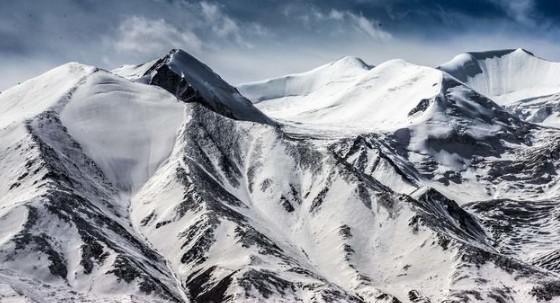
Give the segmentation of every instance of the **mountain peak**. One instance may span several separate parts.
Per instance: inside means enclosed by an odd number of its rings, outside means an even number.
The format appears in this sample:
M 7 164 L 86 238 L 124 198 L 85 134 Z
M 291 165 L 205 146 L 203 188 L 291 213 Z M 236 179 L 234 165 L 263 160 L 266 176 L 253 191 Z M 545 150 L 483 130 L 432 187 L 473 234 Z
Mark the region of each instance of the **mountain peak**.
M 209 67 L 205 64 L 200 61 L 190 54 L 185 51 L 181 49 L 173 49 L 166 55 L 161 59 L 167 62 L 165 63 L 174 70 L 177 74 L 183 75 L 195 73 L 217 82 L 226 82 Z
M 518 48 L 514 51 L 516 52 L 520 52 L 533 56 L 535 56 L 534 53 L 526 49 L 522 48 Z
M 351 68 L 358 68 L 370 70 L 373 66 L 369 65 L 362 59 L 358 57 L 352 56 L 345 56 L 328 64 L 328 65 L 333 66 Z
M 430 67 L 417 65 L 401 59 L 389 60 L 367 71 L 345 78 L 336 73 L 330 78 L 322 78 L 330 74 L 324 73 L 325 69 L 330 68 L 338 62 L 352 62 L 351 58 L 346 58 L 331 65 L 324 66 L 300 75 L 282 78 L 269 82 L 256 83 L 242 87 L 241 90 L 257 101 L 257 107 L 272 117 L 283 120 L 293 121 L 320 128 L 325 125 L 337 125 L 345 131 L 351 129 L 390 132 L 404 128 L 422 127 L 426 125 L 440 124 L 442 129 L 455 124 L 469 124 L 463 121 L 481 121 L 477 127 L 494 130 L 490 122 L 497 113 L 492 108 L 497 106 L 484 98 L 469 98 L 477 94 L 439 70 Z M 465 111 L 462 106 L 476 110 Z M 509 123 L 506 119 L 502 119 L 505 126 Z
M 199 103 L 218 113 L 233 119 L 269 124 L 274 124 L 274 122 L 252 105 L 250 101 L 241 95 L 237 89 L 226 82 L 208 66 L 190 54 L 180 49 L 172 49 L 169 53 L 159 59 L 141 65 L 124 67 L 114 70 L 113 72 L 129 79 L 143 82 L 161 87 L 173 94 L 179 99 L 187 103 L 194 102 Z

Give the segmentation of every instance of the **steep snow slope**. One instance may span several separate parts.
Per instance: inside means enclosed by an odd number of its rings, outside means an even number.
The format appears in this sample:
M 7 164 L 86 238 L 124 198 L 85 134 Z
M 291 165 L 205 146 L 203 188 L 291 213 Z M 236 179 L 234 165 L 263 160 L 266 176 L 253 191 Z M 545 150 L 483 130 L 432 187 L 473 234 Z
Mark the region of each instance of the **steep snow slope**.
M 162 161 L 166 159 L 170 153 L 178 130 L 184 118 L 184 106 L 164 90 L 151 86 L 131 82 L 104 71 L 99 71 L 89 77 L 74 91 L 72 99 L 61 112 L 62 123 L 66 126 L 70 135 L 81 144 L 84 150 L 100 167 L 111 182 L 123 190 L 134 191 L 152 175 Z
M 558 117 L 558 101 L 560 94 L 560 63 L 547 61 L 537 57 L 524 49 L 466 53 L 457 56 L 449 62 L 442 65 L 438 68 L 450 74 L 483 94 L 489 96 L 499 104 L 506 106 L 528 121 L 545 125 L 556 126 L 560 125 Z
M 195 102 L 203 104 L 211 109 L 234 119 L 273 124 L 271 120 L 257 109 L 233 87 L 226 82 L 206 65 L 184 51 L 176 49 L 158 60 L 135 66 L 125 66 L 115 70 L 113 72 L 129 79 L 159 86 L 165 89 L 185 102 Z

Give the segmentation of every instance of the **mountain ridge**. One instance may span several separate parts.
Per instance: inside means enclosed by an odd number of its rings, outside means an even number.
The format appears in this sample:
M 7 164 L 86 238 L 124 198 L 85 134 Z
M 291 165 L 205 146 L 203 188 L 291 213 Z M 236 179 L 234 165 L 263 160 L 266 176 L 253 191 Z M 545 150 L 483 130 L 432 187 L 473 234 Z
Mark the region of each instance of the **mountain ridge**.
M 556 105 L 560 95 L 559 87 L 560 63 L 545 60 L 523 49 L 517 49 L 511 51 L 507 51 L 500 56 L 494 55 L 481 58 L 470 57 L 466 54 L 459 55 L 449 62 L 438 67 L 480 92 L 492 98 L 522 118 L 530 122 L 557 127 L 558 123 L 558 109 Z
M 214 111 L 218 111 L 227 116 L 237 119 L 263 123 L 274 124 L 274 122 L 264 115 L 256 108 L 232 86 L 226 82 L 206 65 L 191 55 L 179 49 L 172 49 L 168 54 L 158 59 L 139 66 L 120 67 L 112 72 L 133 80 L 162 87 L 184 102 L 196 102 L 204 104 Z

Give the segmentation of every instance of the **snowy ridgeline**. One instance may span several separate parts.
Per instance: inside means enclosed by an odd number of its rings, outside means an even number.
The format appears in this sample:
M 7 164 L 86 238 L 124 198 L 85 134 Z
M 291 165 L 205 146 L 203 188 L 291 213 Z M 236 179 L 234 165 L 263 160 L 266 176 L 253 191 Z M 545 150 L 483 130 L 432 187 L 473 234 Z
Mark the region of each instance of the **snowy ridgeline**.
M 75 63 L 66 64 L 0 93 L 0 302 L 494 302 L 560 302 L 559 206 L 554 203 L 559 197 L 560 130 L 556 129 L 560 83 L 560 65 L 538 58 L 523 49 L 462 54 L 435 69 L 395 59 L 373 67 L 356 58 L 346 57 L 304 73 L 232 87 L 208 67 L 180 49 L 148 63 L 108 71 Z

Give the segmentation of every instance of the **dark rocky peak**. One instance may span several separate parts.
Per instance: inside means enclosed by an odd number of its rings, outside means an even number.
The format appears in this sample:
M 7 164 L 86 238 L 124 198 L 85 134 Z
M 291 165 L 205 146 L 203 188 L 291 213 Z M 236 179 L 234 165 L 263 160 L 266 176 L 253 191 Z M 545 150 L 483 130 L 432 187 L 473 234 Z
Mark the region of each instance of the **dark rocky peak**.
M 179 99 L 185 102 L 197 102 L 216 112 L 233 119 L 268 124 L 274 124 L 274 122 L 259 110 L 253 106 L 251 102 L 241 95 L 237 89 L 230 85 L 225 81 L 209 67 L 191 55 L 179 49 L 173 49 L 165 56 L 155 62 L 144 74 L 142 78 L 146 80 L 148 84 L 160 86 L 173 94 Z

